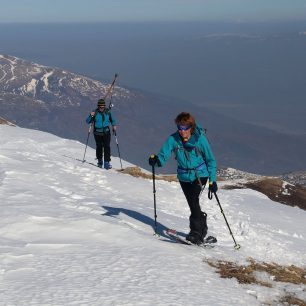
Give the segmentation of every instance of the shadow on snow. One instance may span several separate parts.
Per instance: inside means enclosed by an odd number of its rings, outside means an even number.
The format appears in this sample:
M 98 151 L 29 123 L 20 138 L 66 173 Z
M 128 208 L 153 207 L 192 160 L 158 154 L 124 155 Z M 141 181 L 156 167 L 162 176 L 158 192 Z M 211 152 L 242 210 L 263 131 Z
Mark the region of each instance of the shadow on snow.
M 106 206 L 101 206 L 107 211 L 102 215 L 116 218 L 121 213 L 126 215 L 134 219 L 152 227 L 152 228 L 155 233 L 155 224 L 154 219 L 136 211 L 123 208 L 118 208 Z M 172 240 L 166 233 L 166 232 L 169 228 L 158 222 L 157 223 L 157 232 L 161 237 L 166 238 L 167 238 L 168 242 L 170 238 Z M 180 232 L 177 233 L 185 237 L 185 234 Z

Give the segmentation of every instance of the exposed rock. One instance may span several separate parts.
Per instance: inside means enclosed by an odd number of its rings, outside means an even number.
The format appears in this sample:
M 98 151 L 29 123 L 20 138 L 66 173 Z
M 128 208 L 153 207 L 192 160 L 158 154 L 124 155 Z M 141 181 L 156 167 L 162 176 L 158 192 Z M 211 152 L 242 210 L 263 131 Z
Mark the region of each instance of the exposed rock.
M 12 126 L 16 126 L 14 124 L 1 117 L 0 118 L 0 124 Z

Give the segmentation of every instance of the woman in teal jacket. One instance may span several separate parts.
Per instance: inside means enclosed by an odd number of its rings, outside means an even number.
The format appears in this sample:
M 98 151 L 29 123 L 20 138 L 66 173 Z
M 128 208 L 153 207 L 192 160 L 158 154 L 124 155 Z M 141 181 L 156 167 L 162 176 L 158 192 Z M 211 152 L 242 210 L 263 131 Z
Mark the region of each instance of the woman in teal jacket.
M 207 217 L 206 213 L 201 211 L 199 200 L 200 193 L 209 179 L 209 188 L 212 192 L 216 192 L 218 188 L 216 181 L 216 162 L 210 146 L 206 138 L 200 128 L 196 125 L 195 120 L 191 114 L 183 112 L 176 117 L 175 122 L 179 130 L 169 136 L 157 155 L 151 155 L 148 162 L 152 166 L 163 166 L 174 152 L 177 162 L 177 176 L 191 211 L 190 219 L 190 232 L 187 236 L 186 239 L 195 244 L 202 244 L 207 233 Z
M 111 154 L 110 145 L 111 137 L 109 125 L 112 124 L 113 134 L 116 130 L 116 121 L 114 117 L 110 111 L 105 107 L 105 103 L 104 99 L 99 99 L 96 110 L 91 112 L 89 116 L 87 117 L 86 122 L 89 124 L 94 122 L 94 136 L 96 144 L 96 157 L 98 161 L 98 167 L 103 167 L 103 152 L 104 154 L 104 168 L 108 170 L 112 168 L 110 163 L 111 159 Z

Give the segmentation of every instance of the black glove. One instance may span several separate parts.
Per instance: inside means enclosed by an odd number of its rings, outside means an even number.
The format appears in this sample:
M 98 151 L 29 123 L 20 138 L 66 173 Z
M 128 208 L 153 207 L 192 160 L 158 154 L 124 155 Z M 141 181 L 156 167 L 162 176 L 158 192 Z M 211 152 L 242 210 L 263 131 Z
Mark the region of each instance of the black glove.
M 149 159 L 149 163 L 151 166 L 160 165 L 160 162 L 157 155 L 153 154 L 152 154 Z
M 210 182 L 209 185 L 209 192 L 216 193 L 218 189 L 217 183 L 214 181 L 215 182 Z

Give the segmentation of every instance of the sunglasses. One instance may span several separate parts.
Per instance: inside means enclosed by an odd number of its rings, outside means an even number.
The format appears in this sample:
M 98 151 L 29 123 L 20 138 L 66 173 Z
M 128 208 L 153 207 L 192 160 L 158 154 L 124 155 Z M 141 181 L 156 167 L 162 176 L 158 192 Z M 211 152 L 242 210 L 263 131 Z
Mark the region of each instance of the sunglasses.
M 186 126 L 182 125 L 177 125 L 178 130 L 181 131 L 186 131 L 190 129 L 192 127 L 189 125 Z

